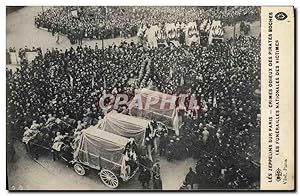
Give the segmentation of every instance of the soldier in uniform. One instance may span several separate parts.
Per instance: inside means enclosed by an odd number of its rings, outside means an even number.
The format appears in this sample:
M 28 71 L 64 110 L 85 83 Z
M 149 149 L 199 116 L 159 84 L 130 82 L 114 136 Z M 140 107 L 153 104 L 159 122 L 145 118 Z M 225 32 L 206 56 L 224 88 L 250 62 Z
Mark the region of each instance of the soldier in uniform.
M 145 189 L 149 188 L 149 185 L 151 177 L 151 173 L 150 172 L 147 168 L 144 167 L 143 166 L 138 179 L 141 183 L 143 188 Z
M 167 160 L 171 161 L 172 160 L 174 159 L 174 153 L 173 155 L 174 147 L 174 140 L 170 140 L 170 143 L 166 146 L 166 150 Z
M 159 147 L 159 154 L 160 156 L 164 156 L 166 152 L 166 150 L 168 139 L 167 133 L 164 134 L 164 136 L 163 134 L 161 138 L 160 136 Z
M 153 189 L 156 190 L 162 190 L 162 183 L 160 175 L 155 175 L 153 178 Z
M 64 143 L 63 142 L 65 136 L 63 135 L 59 132 L 58 133 L 57 131 L 56 136 L 54 140 L 54 142 L 52 146 L 53 158 L 54 161 L 58 159 L 59 157 L 59 152 L 60 152 L 62 147 Z
M 25 145 L 26 149 L 26 151 L 30 153 L 31 151 L 31 145 L 30 143 L 35 137 L 38 133 L 38 130 L 36 129 L 32 129 L 34 130 L 27 128 L 29 127 L 25 127 L 25 131 L 23 135 L 22 141 Z
M 192 190 L 193 188 L 193 187 L 196 182 L 197 175 L 196 174 L 192 169 L 190 166 L 188 174 L 186 176 L 185 180 L 186 184 L 191 186 Z

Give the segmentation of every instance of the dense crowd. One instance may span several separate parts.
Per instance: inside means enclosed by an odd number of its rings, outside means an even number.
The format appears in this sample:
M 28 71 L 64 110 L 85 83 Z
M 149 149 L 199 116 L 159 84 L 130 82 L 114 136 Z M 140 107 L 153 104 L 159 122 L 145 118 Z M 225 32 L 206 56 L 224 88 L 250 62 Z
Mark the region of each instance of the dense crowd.
M 260 104 L 259 90 L 260 80 L 260 54 L 259 50 L 260 40 L 252 37 L 241 37 L 234 42 L 231 40 L 201 48 L 187 48 L 181 51 L 163 48 L 162 57 L 158 54 L 153 55 L 153 64 L 155 72 L 153 80 L 159 91 L 165 92 L 171 94 L 177 91 L 179 86 L 188 90 L 188 92 L 193 93 L 199 98 L 201 107 L 199 116 L 196 120 L 193 113 L 186 113 L 182 130 L 183 133 L 181 137 L 167 138 L 172 143 L 164 142 L 163 148 L 169 159 L 181 159 L 182 155 L 186 154 L 200 160 L 195 168 L 200 178 L 195 181 L 200 184 L 209 184 L 214 187 L 247 188 L 254 185 L 250 183 L 258 181 L 259 167 L 257 163 L 259 162 L 259 134 L 260 126 L 259 122 Z M 223 169 L 225 178 L 220 179 L 220 168 Z M 165 59 L 162 67 L 161 59 Z
M 142 25 L 149 25 L 181 22 L 185 23 L 212 18 L 216 20 L 222 20 L 224 23 L 229 25 L 234 24 L 238 21 L 256 21 L 259 17 L 260 11 L 258 7 L 245 7 L 241 6 L 229 7 L 178 7 L 174 6 L 166 7 L 136 7 L 132 6 L 128 7 L 116 7 L 58 7 L 46 9 L 38 14 L 35 18 L 35 24 L 38 28 L 42 27 L 47 29 L 52 32 L 53 36 L 57 32 L 68 35 L 70 39 L 79 40 L 85 38 L 96 39 L 121 37 L 126 37 L 135 36 Z M 71 14 L 75 10 L 77 14 Z
M 105 112 L 98 105 L 102 96 L 107 93 L 124 93 L 133 98 L 136 89 L 150 84 L 159 91 L 170 94 L 187 93 L 196 95 L 199 99 L 200 111 L 197 118 L 191 111 L 185 111 L 184 124 L 181 128 L 179 137 L 166 135 L 161 138 L 159 150 L 161 156 L 166 156 L 170 161 L 183 158 L 183 154 L 199 160 L 196 166 L 196 177 L 192 183 L 215 188 L 253 188 L 253 183 L 259 181 L 259 167 L 256 163 L 259 159 L 259 128 L 260 99 L 259 94 L 260 74 L 260 38 L 239 36 L 239 38 L 206 46 L 192 45 L 194 46 L 148 48 L 139 44 L 123 42 L 120 46 L 112 46 L 103 49 L 98 47 L 82 46 L 72 47 L 63 51 L 55 48 L 43 52 L 39 49 L 38 56 L 31 62 L 22 57 L 20 68 L 14 73 L 7 72 L 7 118 L 9 128 L 16 131 L 17 137 L 22 137 L 25 130 L 29 130 L 39 126 L 39 129 L 50 122 L 55 122 L 61 126 L 62 133 L 51 133 L 44 129 L 44 136 L 55 141 L 63 138 L 61 134 L 76 137 L 76 133 L 84 128 L 97 123 L 99 118 L 103 117 Z M 117 110 L 124 111 L 124 106 Z M 141 69 L 147 74 L 143 75 Z

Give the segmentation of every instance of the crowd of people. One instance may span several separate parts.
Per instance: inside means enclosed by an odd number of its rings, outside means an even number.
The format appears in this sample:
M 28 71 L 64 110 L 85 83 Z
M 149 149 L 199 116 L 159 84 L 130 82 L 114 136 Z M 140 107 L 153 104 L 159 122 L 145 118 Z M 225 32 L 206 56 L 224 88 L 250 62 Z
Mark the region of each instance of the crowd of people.
M 188 88 L 188 91 L 195 94 L 200 99 L 200 113 L 197 119 L 194 119 L 194 115 L 191 111 L 187 111 L 184 120 L 184 124 L 181 130 L 183 132 L 180 137 L 168 138 L 171 142 L 163 142 L 163 151 L 166 151 L 169 159 L 182 159 L 184 155 L 188 155 L 200 160 L 195 169 L 200 179 L 196 179 L 198 184 L 209 184 L 214 187 L 248 188 L 255 185 L 250 183 L 257 182 L 259 178 L 259 153 L 259 134 L 260 126 L 259 122 L 260 104 L 260 95 L 259 90 L 260 86 L 260 54 L 259 50 L 260 40 L 253 37 L 241 37 L 238 39 L 220 43 L 216 43 L 206 48 L 187 48 L 187 50 L 178 51 L 165 48 L 161 49 L 164 56 L 154 55 L 153 62 L 155 73 L 153 80 L 159 91 L 172 94 L 178 91 L 178 86 Z M 220 183 L 216 183 L 220 178 L 220 170 L 224 171 L 224 177 Z M 165 66 L 161 66 L 160 59 L 166 59 Z
M 35 134 L 34 129 L 43 129 L 43 141 L 49 146 L 51 142 L 60 142 L 66 138 L 74 138 L 79 131 L 89 126 L 97 124 L 99 118 L 103 118 L 105 112 L 98 106 L 100 98 L 107 93 L 117 94 L 122 93 L 134 97 L 135 89 L 149 85 L 153 86 L 156 90 L 168 94 L 188 93 L 198 96 L 200 111 L 196 118 L 192 111 L 185 111 L 180 136 L 163 136 L 160 140 L 160 156 L 166 156 L 170 161 L 184 158 L 183 154 L 199 160 L 195 168 L 196 177 L 192 184 L 197 184 L 211 188 L 253 188 L 253 184 L 259 181 L 259 169 L 258 160 L 260 129 L 259 124 L 260 102 L 259 92 L 260 86 L 260 37 L 240 36 L 240 37 L 205 46 L 197 45 L 176 47 L 172 45 L 166 47 L 148 48 L 139 43 L 127 42 L 105 48 L 86 46 L 71 47 L 65 50 L 60 50 L 56 48 L 41 50 L 31 63 L 23 56 L 20 66 L 15 73 L 7 72 L 7 119 L 9 128 L 15 131 L 18 138 L 22 138 L 25 132 L 30 136 Z M 59 22 L 68 20 L 60 20 L 50 14 L 49 19 Z M 49 125 L 58 124 L 59 133 Z M 247 8 L 251 14 L 257 8 Z M 49 12 L 56 12 L 54 7 L 51 11 L 46 11 L 45 15 Z M 117 110 L 121 112 L 127 108 L 122 107 Z M 145 9 L 167 9 L 154 7 Z M 233 8 L 228 10 L 239 10 L 243 8 Z M 178 8 L 173 9 L 197 9 L 195 8 Z M 118 8 L 106 8 L 109 10 Z M 136 78 L 136 82 L 130 82 Z
M 57 32 L 68 36 L 72 44 L 76 40 L 81 40 L 85 38 L 94 39 L 103 39 L 120 37 L 129 37 L 137 35 L 139 28 L 143 25 L 149 26 L 155 24 L 160 24 L 181 22 L 186 23 L 212 18 L 216 20 L 222 20 L 224 24 L 231 25 L 244 20 L 250 22 L 257 20 L 259 17 L 260 12 L 259 7 L 228 6 L 226 7 L 178 7 L 174 6 L 164 7 L 137 7 L 132 6 L 128 7 L 108 7 L 72 7 L 55 7 L 44 10 L 35 17 L 35 26 L 45 28 L 54 35 Z

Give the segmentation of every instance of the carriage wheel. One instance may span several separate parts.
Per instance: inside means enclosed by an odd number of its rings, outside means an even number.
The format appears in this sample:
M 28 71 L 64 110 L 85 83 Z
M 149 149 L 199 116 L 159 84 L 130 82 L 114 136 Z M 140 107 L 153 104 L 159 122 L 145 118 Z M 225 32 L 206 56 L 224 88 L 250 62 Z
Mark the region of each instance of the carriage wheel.
M 85 169 L 81 164 L 77 163 L 74 165 L 74 169 L 77 174 L 81 176 L 84 176 L 86 173 Z
M 99 174 L 102 181 L 105 185 L 111 188 L 117 188 L 119 184 L 119 180 L 115 174 L 111 171 L 106 169 L 102 169 Z

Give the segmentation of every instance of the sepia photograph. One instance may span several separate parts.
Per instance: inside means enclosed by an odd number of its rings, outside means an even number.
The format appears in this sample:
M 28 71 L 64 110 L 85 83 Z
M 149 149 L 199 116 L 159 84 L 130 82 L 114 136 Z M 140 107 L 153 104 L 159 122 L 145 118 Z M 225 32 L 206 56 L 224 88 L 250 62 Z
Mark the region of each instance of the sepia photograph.
M 262 16 L 262 7 L 258 6 L 6 6 L 6 152 L 7 190 L 12 191 L 169 191 L 241 190 L 256 191 L 262 189 L 262 181 L 285 184 L 285 180 L 293 184 L 293 167 L 289 165 L 294 159 L 287 158 L 283 169 L 274 161 L 279 153 L 279 113 L 283 123 L 285 115 L 279 108 L 275 100 L 279 98 L 279 87 L 277 88 L 279 69 L 276 64 L 283 56 L 273 56 L 273 72 L 268 74 L 269 82 L 262 83 L 262 77 L 266 76 L 263 69 L 271 69 L 270 62 L 262 58 L 262 40 L 270 40 L 271 23 L 293 23 L 293 16 L 284 11 L 267 13 L 268 18 Z M 265 49 L 273 54 L 284 42 L 275 38 L 271 43 L 272 51 Z M 264 106 L 270 106 L 276 118 L 262 116 Z M 280 94 L 281 101 L 288 95 L 282 90 Z M 269 84 L 272 91 L 262 88 L 263 84 Z M 275 145 L 263 148 L 267 140 Z M 268 138 L 262 131 L 275 133 Z M 270 176 L 262 172 L 267 165 Z M 268 35 L 262 34 L 264 27 L 268 28 Z M 265 105 L 262 96 L 270 99 Z M 269 123 L 265 130 L 263 121 Z M 263 95 L 263 89 L 269 94 Z M 295 131 L 291 127 L 287 131 Z

